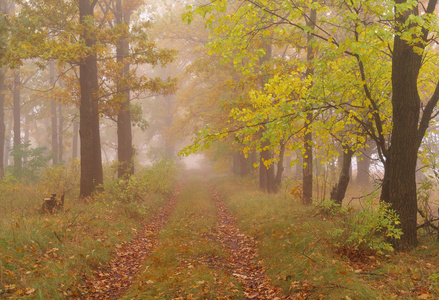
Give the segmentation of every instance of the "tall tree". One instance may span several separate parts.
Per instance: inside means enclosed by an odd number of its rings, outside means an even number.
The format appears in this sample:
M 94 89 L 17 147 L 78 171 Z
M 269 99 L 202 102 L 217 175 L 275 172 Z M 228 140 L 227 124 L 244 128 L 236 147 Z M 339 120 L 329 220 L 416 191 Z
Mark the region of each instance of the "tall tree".
M 80 192 L 80 197 L 88 197 L 94 192 L 97 186 L 103 183 L 103 174 L 99 127 L 99 111 L 97 94 L 99 89 L 98 82 L 98 74 L 97 59 L 94 47 L 96 44 L 96 36 L 93 34 L 94 30 L 94 9 L 98 0 L 79 0 L 79 21 L 83 28 L 80 38 L 88 49 L 87 54 L 80 62 L 79 67 L 80 78 L 79 79 L 81 92 L 80 107 L 80 127 L 79 129 L 81 141 L 80 145 L 81 165 Z
M 388 187 L 383 187 L 382 200 L 390 203 L 400 217 L 403 236 L 393 242 L 398 249 L 406 249 L 417 245 L 417 207 L 416 166 L 419 148 L 429 124 L 433 112 L 439 100 L 439 82 L 427 103 L 420 119 L 421 105 L 421 100 L 418 88 L 423 56 L 425 49 L 429 43 L 430 24 L 437 5 L 437 0 L 430 0 L 421 16 L 417 1 L 401 0 L 395 0 L 395 29 L 392 62 L 392 108 L 393 126 L 389 150 L 386 159 L 385 177 L 387 181 Z
M 116 43 L 116 53 L 119 72 L 116 83 L 117 87 L 117 92 L 121 100 L 121 106 L 117 118 L 118 155 L 119 166 L 118 169 L 118 178 L 131 175 L 134 173 L 134 163 L 133 159 L 134 153 L 132 143 L 132 132 L 130 106 L 130 88 L 123 84 L 123 82 L 129 75 L 130 64 L 128 59 L 129 55 L 129 40 L 128 36 L 122 36 Z M 131 12 L 126 5 L 124 6 L 122 0 L 116 0 L 115 11 L 115 24 L 119 26 L 124 25 L 129 27 Z
M 308 205 L 312 204 L 313 184 L 313 136 L 311 128 L 311 124 L 313 121 L 314 115 L 311 106 L 308 112 L 307 112 L 304 126 L 305 130 L 304 141 L 303 172 L 303 196 L 302 203 Z M 315 56 L 314 52 L 313 41 L 314 38 L 312 34 L 314 30 L 317 18 L 317 14 L 315 9 L 311 9 L 310 15 L 306 20 L 307 25 L 311 31 L 307 33 L 307 38 L 306 57 L 308 64 L 307 69 L 305 73 L 307 77 L 312 76 L 314 72 L 312 65 Z M 313 4 L 315 1 L 312 1 Z
M 50 103 L 51 109 L 51 126 L 52 148 L 52 161 L 55 166 L 59 161 L 59 157 L 58 152 L 59 148 L 58 143 L 58 124 L 57 103 L 54 98 L 54 92 L 56 83 L 55 72 L 55 63 L 52 59 L 49 63 L 49 73 L 51 88 L 51 99 Z
M 13 99 L 13 105 L 14 127 L 14 131 L 13 146 L 16 150 L 21 144 L 21 102 L 20 104 L 21 81 L 19 67 L 14 72 L 14 76 Z M 22 157 L 19 155 L 14 155 L 14 165 L 16 170 L 20 170 L 22 166 Z

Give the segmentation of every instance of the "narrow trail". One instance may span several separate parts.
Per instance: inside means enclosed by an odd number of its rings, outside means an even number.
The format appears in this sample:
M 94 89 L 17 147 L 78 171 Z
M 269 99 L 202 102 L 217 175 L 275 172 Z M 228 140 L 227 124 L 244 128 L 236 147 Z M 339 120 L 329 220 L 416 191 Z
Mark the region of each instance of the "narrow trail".
M 94 278 L 84 278 L 86 283 L 84 289 L 88 292 L 84 299 L 118 299 L 130 286 L 134 277 L 138 272 L 145 258 L 155 249 L 159 233 L 166 225 L 172 212 L 175 207 L 177 199 L 182 190 L 182 186 L 180 183 L 176 188 L 166 205 L 160 209 L 150 222 L 143 227 L 142 232 L 137 235 L 133 240 L 117 249 L 115 252 L 115 256 L 109 263 L 108 267 L 97 271 Z
M 212 186 L 208 185 L 213 199 L 218 210 L 219 224 L 219 232 L 217 237 L 220 242 L 227 250 L 230 256 L 227 261 L 227 268 L 231 271 L 233 276 L 239 280 L 243 288 L 246 299 L 268 299 L 272 300 L 289 299 L 284 297 L 278 296 L 280 293 L 280 289 L 271 283 L 265 273 L 264 268 L 258 260 L 257 246 L 254 239 L 244 234 L 237 228 L 237 219 L 233 216 Z

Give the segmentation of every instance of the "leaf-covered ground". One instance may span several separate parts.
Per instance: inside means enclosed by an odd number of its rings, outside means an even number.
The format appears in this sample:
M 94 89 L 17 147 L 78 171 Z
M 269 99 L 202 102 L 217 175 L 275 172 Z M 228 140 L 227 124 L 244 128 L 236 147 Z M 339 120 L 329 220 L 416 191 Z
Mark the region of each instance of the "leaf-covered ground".
M 337 221 L 319 213 L 316 207 L 304 207 L 290 195 L 291 187 L 285 185 L 281 192 L 275 195 L 260 192 L 252 181 L 225 177 L 211 178 L 208 183 L 204 176 L 186 176 L 184 184 L 174 186 L 169 198 L 163 195 L 159 197 L 144 196 L 135 201 L 115 200 L 110 191 L 105 199 L 86 204 L 77 203 L 62 214 L 42 217 L 30 211 L 13 220 L 13 228 L 3 227 L 3 235 L 0 239 L 0 298 L 15 299 L 264 299 L 439 299 L 439 246 L 436 240 L 420 236 L 421 245 L 412 251 L 379 256 L 373 253 L 338 251 L 330 234 L 338 228 Z
M 438 283 L 435 268 L 439 267 L 437 244 L 423 245 L 412 252 L 379 257 L 372 254 L 365 256 L 337 252 L 331 245 L 329 234 L 332 224 L 329 220 L 316 215 L 315 209 L 303 207 L 282 193 L 275 196 L 259 192 L 246 183 L 227 180 L 212 185 L 201 179 L 188 178 L 183 186 L 178 187 L 168 203 L 134 240 L 116 249 L 114 258 L 107 267 L 97 271 L 94 278 L 86 278 L 82 287 L 84 295 L 92 299 L 301 299 L 434 299 L 437 295 Z
M 158 235 L 167 222 L 171 213 L 175 207 L 176 200 L 182 188 L 178 186 L 170 197 L 169 201 L 165 207 L 161 208 L 154 218 L 149 223 L 144 226 L 142 231 L 134 239 L 128 243 L 123 245 L 118 245 L 114 257 L 107 268 L 100 269 L 94 274 L 94 278 L 88 278 L 84 276 L 85 284 L 81 289 L 88 299 L 117 299 L 131 285 L 133 277 L 139 270 L 146 256 L 150 254 L 154 249 L 156 245 Z
M 199 180 L 189 180 L 179 198 L 174 212 L 168 224 L 161 234 L 157 248 L 145 262 L 136 282 L 124 295 L 123 299 L 280 299 L 279 289 L 272 284 L 266 274 L 263 266 L 259 262 L 257 246 L 254 240 L 238 229 L 236 219 L 232 215 L 216 192 L 214 188 Z

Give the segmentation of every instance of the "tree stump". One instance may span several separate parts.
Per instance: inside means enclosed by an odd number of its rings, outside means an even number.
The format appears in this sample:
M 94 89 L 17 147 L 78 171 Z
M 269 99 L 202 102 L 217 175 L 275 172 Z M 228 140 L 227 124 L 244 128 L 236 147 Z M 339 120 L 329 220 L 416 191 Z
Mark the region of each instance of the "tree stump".
M 51 198 L 44 198 L 42 206 L 42 212 L 52 214 L 63 210 L 64 204 L 64 193 L 62 193 L 60 197 L 56 197 L 56 194 L 51 194 Z

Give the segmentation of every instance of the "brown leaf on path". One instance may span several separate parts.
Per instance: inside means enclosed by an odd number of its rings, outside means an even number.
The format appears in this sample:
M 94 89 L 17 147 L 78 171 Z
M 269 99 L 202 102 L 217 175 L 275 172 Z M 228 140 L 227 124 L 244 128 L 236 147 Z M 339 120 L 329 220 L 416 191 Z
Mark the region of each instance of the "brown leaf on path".
M 212 186 L 209 186 L 213 200 L 214 200 L 218 211 L 219 222 L 217 238 L 229 253 L 229 258 L 227 261 L 227 266 L 231 271 L 232 275 L 239 280 L 243 289 L 246 299 L 289 299 L 289 296 L 280 296 L 280 288 L 273 285 L 265 274 L 265 270 L 258 257 L 257 247 L 256 243 L 252 237 L 246 235 L 239 230 L 236 219 L 231 213 Z
M 155 215 L 153 219 L 140 230 L 137 236 L 131 242 L 121 245 L 116 245 L 115 253 L 114 257 L 106 268 L 96 271 L 93 278 L 88 278 L 83 274 L 85 285 L 80 287 L 83 292 L 81 299 L 118 299 L 130 286 L 134 277 L 140 269 L 144 260 L 154 251 L 159 233 L 165 226 L 172 212 L 175 207 L 178 196 L 182 190 L 181 183 L 170 197 L 168 203 Z

